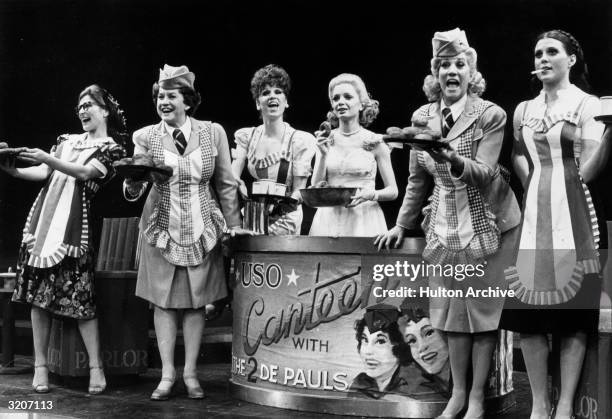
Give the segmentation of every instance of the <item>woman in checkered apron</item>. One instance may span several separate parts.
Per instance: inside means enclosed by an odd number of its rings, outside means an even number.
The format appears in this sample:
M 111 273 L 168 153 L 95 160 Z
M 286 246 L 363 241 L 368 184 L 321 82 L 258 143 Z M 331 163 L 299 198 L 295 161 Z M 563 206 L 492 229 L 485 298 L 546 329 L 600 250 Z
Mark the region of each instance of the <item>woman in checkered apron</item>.
M 19 159 L 30 163 L 33 167 L 15 168 L 14 163 L 5 160 L 0 163 L 0 168 L 16 178 L 34 181 L 47 181 L 32 206 L 24 228 L 17 272 L 17 281 L 12 301 L 31 304 L 31 314 L 34 351 L 34 367 L 33 390 L 38 393 L 49 392 L 47 358 L 51 325 L 51 314 L 78 320 L 78 326 L 88 354 L 90 370 L 89 394 L 100 394 L 106 389 L 106 380 L 103 372 L 95 297 L 94 252 L 91 241 L 90 227 L 91 221 L 90 204 L 101 187 L 113 178 L 115 173 L 112 163 L 125 155 L 123 144 L 127 136 L 125 120 L 118 104 L 109 92 L 97 85 L 92 85 L 81 91 L 77 111 L 84 133 L 60 135 L 50 153 L 35 148 L 19 153 Z
M 537 97 L 519 104 L 514 114 L 514 135 L 513 160 L 515 170 L 524 187 L 524 211 L 516 260 L 506 272 L 510 289 L 515 291 L 517 297 L 507 299 L 500 327 L 521 333 L 521 344 L 533 394 L 532 418 L 546 418 L 552 409 L 547 386 L 548 344 L 547 333 L 553 333 L 561 339 L 561 388 L 555 418 L 569 418 L 572 414 L 574 397 L 585 353 L 587 334 L 597 332 L 601 288 L 599 256 L 597 249 L 599 234 L 596 215 L 586 183 L 594 179 L 600 169 L 606 164 L 609 153 L 612 130 L 608 129 L 602 140 L 605 125 L 594 119 L 602 112 L 599 99 L 584 92 L 589 89 L 583 52 L 575 38 L 567 32 L 555 30 L 540 34 L 534 49 L 535 83 L 543 88 Z
M 176 378 L 174 353 L 177 331 L 177 311 L 183 310 L 183 331 L 185 350 L 185 363 L 183 378 L 189 398 L 200 399 L 205 396 L 197 378 L 196 365 L 204 324 L 204 306 L 225 297 L 227 293 L 220 239 L 224 231 L 229 228 L 232 234 L 241 230 L 235 181 L 232 174 L 228 143 L 225 132 L 219 124 L 197 120 L 191 117 L 200 103 L 200 97 L 194 88 L 195 75 L 184 66 L 174 67 L 165 65 L 153 87 L 153 99 L 162 122 L 138 130 L 134 134 L 135 153 L 150 153 L 153 159 L 173 168 L 172 177 L 153 176 L 151 180 L 154 184 L 147 198 L 141 219 L 140 228 L 144 240 L 140 249 L 136 295 L 149 301 L 154 305 L 154 323 L 162 365 L 162 380 L 151 396 L 151 400 L 166 400 L 171 394 Z M 126 180 L 125 185 L 126 198 L 133 201 L 145 193 L 147 182 Z
M 484 389 L 497 336 L 496 332 L 504 299 L 465 296 L 469 290 L 505 289 L 503 270 L 508 264 L 503 259 L 509 252 L 504 250 L 512 245 L 520 219 L 520 212 L 515 197 L 502 173 L 498 160 L 503 141 L 506 115 L 500 107 L 479 97 L 484 89 L 484 81 L 476 66 L 476 51 L 469 46 L 464 32 L 457 29 L 446 32 L 436 32 L 433 39 L 433 56 L 430 74 L 425 80 L 424 90 L 431 102 L 418 109 L 413 116 L 413 124 L 442 132 L 442 140 L 450 145 L 451 149 L 410 150 L 410 174 L 403 203 L 394 228 L 376 239 L 378 246 L 400 245 L 405 229 L 413 229 L 432 180 L 434 185 L 428 205 L 423 209 L 424 217 L 422 226 L 426 236 L 426 246 L 422 257 L 431 265 L 460 267 L 484 265 L 484 274 L 470 276 L 429 276 L 429 291 L 446 290 L 459 291 L 463 296 L 430 298 L 431 325 L 447 334 L 453 383 L 452 395 L 441 417 L 452 418 L 467 408 L 466 418 L 480 417 L 484 412 Z M 467 374 L 471 364 L 473 378 L 471 390 L 467 388 Z
M 247 198 L 247 190 L 244 182 L 240 179 L 245 163 L 250 174 L 257 180 L 267 179 L 286 184 L 288 195 L 301 201 L 299 190 L 306 187 L 307 180 L 311 173 L 311 164 L 315 151 L 315 140 L 312 134 L 295 129 L 284 121 L 284 112 L 289 107 L 288 100 L 291 84 L 289 76 L 283 68 L 270 64 L 258 70 L 251 79 L 251 92 L 263 124 L 257 127 L 242 128 L 236 131 L 235 136 L 236 149 L 232 150 L 233 154 L 232 170 L 239 185 L 239 189 L 243 197 Z M 269 235 L 299 235 L 303 216 L 301 205 L 294 207 L 286 208 L 280 213 L 272 215 L 269 222 Z

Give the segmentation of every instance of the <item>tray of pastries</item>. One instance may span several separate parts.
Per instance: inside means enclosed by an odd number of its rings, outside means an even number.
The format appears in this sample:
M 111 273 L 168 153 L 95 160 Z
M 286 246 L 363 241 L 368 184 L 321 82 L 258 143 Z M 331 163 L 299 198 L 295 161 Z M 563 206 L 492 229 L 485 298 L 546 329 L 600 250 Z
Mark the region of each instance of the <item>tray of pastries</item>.
M 113 164 L 117 172 L 121 177 L 133 180 L 149 180 L 152 173 L 157 173 L 164 176 L 171 177 L 174 169 L 158 161 L 154 160 L 152 156 L 148 154 L 135 154 L 134 156 L 121 159 Z
M 310 207 L 314 207 L 345 206 L 351 202 L 351 197 L 357 193 L 358 187 L 353 187 L 335 186 L 329 185 L 325 180 L 315 185 L 305 189 L 301 189 L 300 192 L 303 202 Z

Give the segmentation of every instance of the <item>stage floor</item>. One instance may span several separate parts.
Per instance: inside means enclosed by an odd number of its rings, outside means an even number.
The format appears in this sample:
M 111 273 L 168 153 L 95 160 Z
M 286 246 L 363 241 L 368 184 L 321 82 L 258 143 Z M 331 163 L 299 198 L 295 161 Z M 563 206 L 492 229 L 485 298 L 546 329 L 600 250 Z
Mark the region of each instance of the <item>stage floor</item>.
M 31 388 L 32 374 L 10 375 L 0 375 L 0 418 L 88 418 L 264 418 L 268 419 L 293 418 L 356 418 L 352 416 L 342 416 L 319 414 L 267 407 L 240 401 L 230 397 L 228 390 L 228 381 L 230 374 L 230 364 L 204 364 L 199 367 L 199 379 L 208 396 L 203 400 L 191 400 L 187 398 L 183 386 L 179 387 L 178 395 L 166 402 L 155 402 L 149 401 L 150 394 L 157 384 L 161 374 L 160 369 L 149 369 L 146 374 L 130 379 L 110 377 L 108 390 L 100 396 L 91 396 L 87 394 L 87 379 L 82 379 L 65 382 L 65 386 L 58 386 L 62 381 L 57 377 L 52 377 L 51 392 L 47 394 L 34 394 Z M 515 372 L 514 377 L 516 404 L 509 412 L 494 416 L 501 419 L 516 419 L 529 417 L 531 401 L 526 373 Z M 10 401 L 38 401 L 40 407 L 43 401 L 52 402 L 53 408 L 49 410 L 8 410 Z M 31 359 L 21 357 L 17 357 L 17 363 L 31 363 Z

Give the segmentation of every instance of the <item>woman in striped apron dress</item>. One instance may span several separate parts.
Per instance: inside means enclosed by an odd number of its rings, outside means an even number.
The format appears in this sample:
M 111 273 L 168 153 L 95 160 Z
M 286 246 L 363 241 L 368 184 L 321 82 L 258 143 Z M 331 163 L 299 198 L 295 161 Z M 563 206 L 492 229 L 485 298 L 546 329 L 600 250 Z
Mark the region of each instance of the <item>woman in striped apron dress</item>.
M 50 153 L 37 149 L 28 149 L 17 157 L 35 166 L 20 169 L 4 161 L 1 168 L 17 178 L 35 181 L 47 181 L 37 197 L 26 220 L 18 264 L 16 288 L 13 295 L 13 301 L 32 304 L 31 316 L 34 347 L 34 376 L 32 386 L 36 393 L 49 392 L 47 359 L 51 314 L 77 319 L 79 329 L 89 357 L 90 375 L 89 394 L 98 394 L 104 391 L 106 382 L 102 366 L 94 290 L 94 250 L 91 242 L 89 205 L 98 190 L 114 176 L 112 162 L 124 157 L 123 138 L 126 134 L 125 120 L 117 102 L 106 90 L 96 85 L 91 85 L 80 93 L 77 110 L 84 134 L 61 135 Z
M 237 181 L 243 198 L 247 198 L 247 190 L 241 175 L 246 163 L 249 173 L 257 180 L 269 179 L 287 185 L 287 194 L 301 202 L 299 190 L 306 187 L 307 180 L 312 171 L 311 164 L 315 152 L 313 135 L 301 130 L 296 130 L 284 121 L 284 112 L 289 107 L 288 98 L 291 86 L 291 81 L 286 71 L 277 65 L 270 64 L 256 71 L 251 81 L 251 93 L 264 124 L 257 127 L 242 128 L 236 131 L 235 136 L 236 147 L 233 151 L 232 171 Z M 301 205 L 283 208 L 269 218 L 269 235 L 299 235 L 303 217 Z
M 523 212 L 519 242 L 514 265 L 505 271 L 509 286 L 516 296 L 507 300 L 500 327 L 521 333 L 521 345 L 530 381 L 533 399 L 532 418 L 547 418 L 551 411 L 551 403 L 547 387 L 548 333 L 555 333 L 561 337 L 561 389 L 555 415 L 556 419 L 572 417 L 573 401 L 585 353 L 587 334 L 597 331 L 600 290 L 598 245 L 599 237 L 596 215 L 586 183 L 594 179 L 609 154 L 610 131 L 602 138 L 605 126 L 593 118 L 600 114 L 600 101 L 579 88 L 588 89 L 586 67 L 581 47 L 571 34 L 557 29 L 539 35 L 534 52 L 534 71 L 542 86 L 540 94 L 533 99 L 519 104 L 514 115 L 514 138 L 513 161 L 515 170 L 524 187 Z

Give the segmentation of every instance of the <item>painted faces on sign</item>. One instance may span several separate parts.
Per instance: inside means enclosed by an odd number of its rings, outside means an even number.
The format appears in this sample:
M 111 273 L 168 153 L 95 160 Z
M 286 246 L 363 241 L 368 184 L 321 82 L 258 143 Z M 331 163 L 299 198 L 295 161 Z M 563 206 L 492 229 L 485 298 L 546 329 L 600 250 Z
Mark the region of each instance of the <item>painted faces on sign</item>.
M 423 317 L 417 322 L 409 321 L 401 331 L 404 337 L 405 341 L 410 347 L 412 356 L 417 363 L 429 374 L 438 374 L 444 367 L 447 363 L 449 354 L 447 345 L 440 332 L 432 327 L 428 317 Z
M 361 345 L 359 353 L 365 367 L 365 373 L 372 378 L 379 380 L 390 378 L 395 370 L 399 365 L 399 359 L 393 354 L 393 346 L 389 336 L 386 332 L 378 331 L 374 333 L 370 333 L 369 329 L 365 326 L 360 341 Z

